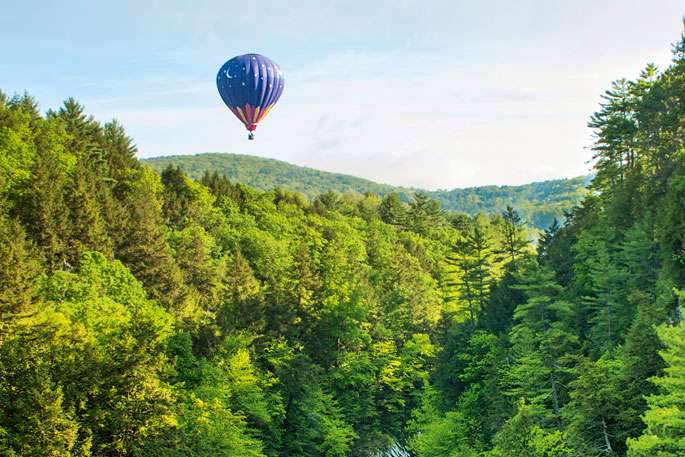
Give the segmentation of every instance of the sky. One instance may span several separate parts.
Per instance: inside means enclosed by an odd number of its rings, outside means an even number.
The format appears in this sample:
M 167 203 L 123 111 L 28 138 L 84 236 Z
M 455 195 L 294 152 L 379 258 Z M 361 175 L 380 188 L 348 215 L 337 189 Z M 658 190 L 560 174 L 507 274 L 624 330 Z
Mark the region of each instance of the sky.
M 461 1 L 457 0 L 243 1 L 63 1 L 4 0 L 0 17 L 0 90 L 8 94 L 29 92 L 44 110 L 58 107 L 66 97 L 76 97 L 99 121 L 118 119 L 137 144 L 139 157 L 208 152 L 227 152 L 258 155 L 324 170 L 350 174 L 385 183 L 433 189 L 495 184 L 514 184 L 586 174 L 590 167 L 592 136 L 585 124 L 613 79 L 632 78 L 650 61 L 664 68 L 669 64 L 671 44 L 680 37 L 685 6 L 681 0 L 577 0 Z M 256 131 L 256 141 L 248 141 L 244 127 L 222 103 L 215 85 L 216 72 L 229 57 L 250 52 L 265 54 L 280 65 L 285 75 L 285 90 L 277 105 Z

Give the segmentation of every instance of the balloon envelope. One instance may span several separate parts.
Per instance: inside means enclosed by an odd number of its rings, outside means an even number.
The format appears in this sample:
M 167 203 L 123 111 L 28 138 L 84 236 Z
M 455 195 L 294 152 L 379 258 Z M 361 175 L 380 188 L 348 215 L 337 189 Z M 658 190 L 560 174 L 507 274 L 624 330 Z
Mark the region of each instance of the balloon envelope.
M 257 54 L 244 54 L 228 60 L 220 69 L 217 75 L 217 87 L 222 99 L 228 107 L 250 132 L 255 130 L 259 122 L 266 116 L 283 92 L 284 80 L 282 73 L 278 65 L 267 57 Z

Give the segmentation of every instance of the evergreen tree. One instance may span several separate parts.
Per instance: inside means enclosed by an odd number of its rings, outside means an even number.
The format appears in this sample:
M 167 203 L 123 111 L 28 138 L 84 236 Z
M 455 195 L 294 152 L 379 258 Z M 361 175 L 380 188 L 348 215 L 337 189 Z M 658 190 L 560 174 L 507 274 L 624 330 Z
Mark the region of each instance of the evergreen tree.
M 499 255 L 504 255 L 509 262 L 515 263 L 525 252 L 530 243 L 528 239 L 525 227 L 525 223 L 517 211 L 508 205 L 502 213 L 503 224 L 502 225 L 502 232 L 503 244 Z
M 537 251 L 539 264 L 543 265 L 547 263 L 548 259 L 552 254 L 550 251 L 553 247 L 557 236 L 561 228 L 558 219 L 554 217 L 552 224 L 547 228 L 543 232 L 538 240 L 538 246 Z
M 103 148 L 107 163 L 107 167 L 114 195 L 118 198 L 122 198 L 130 188 L 131 181 L 135 178 L 136 173 L 140 167 L 136 157 L 137 150 L 131 138 L 126 135 L 122 126 L 116 121 L 112 121 L 105 124 L 103 128 Z
M 170 225 L 179 228 L 183 228 L 194 219 L 194 195 L 188 183 L 185 175 L 180 168 L 170 166 L 162 172 L 161 176 L 165 191 L 165 197 L 163 200 L 162 211 Z
M 559 431 L 547 431 L 539 425 L 538 414 L 535 407 L 527 404 L 523 401 L 518 404 L 518 411 L 503 427 L 495 438 L 495 447 L 487 457 L 569 457 L 574 455 L 574 451 L 566 443 L 565 435 Z
M 517 307 L 514 313 L 515 324 L 509 336 L 512 346 L 513 362 L 503 374 L 504 387 L 508 395 L 516 399 L 526 399 L 529 403 L 540 411 L 540 418 L 544 426 L 562 428 L 561 408 L 567 399 L 566 387 L 570 376 L 567 358 L 577 346 L 578 338 L 574 335 L 570 325 L 573 313 L 571 304 L 563 300 L 561 296 L 562 289 L 554 280 L 553 273 L 543 268 L 535 267 L 523 273 L 520 288 L 526 295 L 527 301 Z
M 37 279 L 41 272 L 41 265 L 33 248 L 26 238 L 22 227 L 18 221 L 8 218 L 0 209 L 0 334 L 4 335 L 8 331 L 7 327 L 17 318 L 31 312 L 37 295 Z M 0 346 L 2 345 L 0 337 Z
M 628 439 L 629 452 L 628 457 L 659 456 L 668 457 L 682 456 L 685 452 L 685 323 L 681 322 L 677 325 L 673 326 L 664 325 L 659 328 L 658 335 L 666 348 L 660 353 L 666 364 L 663 375 L 651 379 L 657 387 L 659 392 L 647 398 L 649 407 L 642 417 L 646 427 L 645 431 L 638 439 Z
M 489 297 L 492 279 L 493 255 L 493 246 L 483 226 L 476 222 L 464 238 L 457 241 L 451 254 L 446 258 L 446 262 L 455 269 L 456 279 L 449 283 L 457 286 L 460 299 L 466 303 L 468 311 L 467 317 L 474 326 L 477 313 L 482 309 Z
M 232 195 L 233 189 L 229 179 L 224 175 L 219 175 L 218 171 L 210 172 L 206 170 L 200 182 L 209 189 L 211 193 L 215 196 L 218 203 L 222 201 L 223 199 Z
M 491 289 L 489 298 L 481 310 L 478 316 L 478 324 L 490 332 L 499 335 L 507 335 L 513 325 L 513 316 L 515 309 L 526 301 L 526 296 L 519 286 L 521 277 L 519 274 L 519 269 L 531 268 L 528 264 L 519 263 L 506 264 L 504 273 L 500 279 L 494 283 Z
M 286 381 L 285 402 L 286 407 L 285 428 L 285 436 L 289 437 L 281 451 L 281 455 L 295 455 L 305 457 L 344 457 L 348 454 L 351 443 L 355 436 L 353 429 L 344 421 L 342 412 L 331 395 L 323 391 L 318 383 L 319 377 L 315 366 L 308 363 L 304 357 L 295 357 L 280 377 Z
M 67 200 L 70 208 L 71 229 L 72 237 L 69 252 L 69 261 L 70 265 L 76 265 L 82 254 L 87 251 L 96 250 L 110 256 L 112 252 L 111 242 L 104 224 L 100 207 L 95 200 L 96 192 L 93 185 L 96 181 L 92 176 L 88 176 L 88 171 L 81 160 L 77 163 L 68 192 Z
M 575 367 L 576 378 L 570 384 L 570 401 L 564 408 L 564 414 L 568 427 L 569 439 L 578 453 L 589 456 L 624 455 L 626 431 L 622 419 L 622 408 L 621 375 L 623 368 L 623 359 L 614 353 L 607 352 L 599 360 L 595 361 L 582 358 Z
M 213 239 L 201 226 L 191 225 L 181 231 L 173 234 L 171 242 L 176 260 L 176 262 L 182 273 L 184 283 L 193 288 L 199 295 L 204 310 L 213 313 L 217 308 L 221 298 L 222 288 L 221 284 L 225 273 L 225 261 L 213 258 L 216 250 Z
M 635 165 L 634 138 L 637 128 L 634 116 L 635 101 L 632 92 L 630 82 L 625 79 L 620 79 L 612 83 L 612 87 L 602 95 L 601 110 L 593 114 L 588 126 L 596 131 L 597 139 L 594 147 L 596 163 L 595 167 L 597 174 L 593 181 L 593 187 L 601 189 L 607 198 L 614 188 L 622 189 L 624 184 L 626 169 Z
M 424 193 L 419 192 L 414 194 L 407 213 L 406 214 L 406 223 L 409 228 L 417 233 L 424 234 L 428 234 L 429 232 L 438 228 L 442 221 L 442 211 L 438 202 L 432 199 Z
M 166 232 L 161 211 L 161 185 L 157 176 L 149 169 L 142 169 L 128 199 L 130 205 L 128 209 L 130 216 L 129 224 L 126 228 L 126 234 L 117 248 L 117 255 L 127 266 L 138 280 L 143 282 L 150 295 L 171 307 L 177 307 L 181 306 L 184 285 L 181 272 L 173 258 L 166 237 Z
M 406 225 L 407 211 L 406 206 L 401 200 L 398 194 L 394 193 L 391 193 L 383 198 L 379 207 L 379 214 L 381 218 L 385 223 L 402 227 Z
M 69 246 L 71 231 L 69 220 L 70 212 L 65 198 L 66 188 L 68 184 L 65 167 L 55 151 L 47 148 L 39 150 L 33 167 L 31 180 L 27 182 L 27 189 L 23 194 L 23 203 L 19 210 L 20 216 L 27 226 L 27 232 L 40 248 L 50 269 L 68 268 Z
M 223 331 L 239 328 L 246 328 L 256 330 L 262 330 L 265 323 L 264 311 L 259 296 L 261 289 L 261 284 L 255 277 L 251 267 L 239 249 L 235 249 L 227 263 L 225 276 L 223 280 L 225 293 L 222 305 L 217 317 L 217 323 Z

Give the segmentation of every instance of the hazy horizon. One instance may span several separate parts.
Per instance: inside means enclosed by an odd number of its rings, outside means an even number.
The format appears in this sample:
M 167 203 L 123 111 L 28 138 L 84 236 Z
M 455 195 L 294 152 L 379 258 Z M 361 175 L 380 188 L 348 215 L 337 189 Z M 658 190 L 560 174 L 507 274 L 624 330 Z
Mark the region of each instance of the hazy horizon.
M 73 95 L 99 120 L 118 119 L 138 145 L 140 157 L 222 151 L 267 157 L 321 170 L 347 174 L 389 184 L 430 189 L 447 189 L 486 185 L 512 185 L 588 174 L 591 138 L 586 123 L 611 81 L 620 77 L 634 78 L 648 61 L 664 67 L 670 62 L 669 44 L 677 40 L 682 28 L 682 4 L 668 0 L 654 2 L 646 11 L 638 1 L 577 2 L 561 5 L 536 0 L 516 3 L 497 1 L 477 5 L 469 2 L 384 2 L 324 6 L 304 1 L 291 6 L 276 2 L 255 6 L 210 2 L 199 6 L 176 2 L 153 2 L 143 6 L 130 1 L 107 5 L 71 1 L 49 6 L 35 0 L 6 6 L 0 25 L 0 89 L 10 95 L 28 91 L 45 111 Z M 216 70 L 229 57 L 251 51 L 263 53 L 278 62 L 286 75 L 286 89 L 279 103 L 257 129 L 257 141 L 247 142 L 245 130 L 220 101 L 215 85 Z

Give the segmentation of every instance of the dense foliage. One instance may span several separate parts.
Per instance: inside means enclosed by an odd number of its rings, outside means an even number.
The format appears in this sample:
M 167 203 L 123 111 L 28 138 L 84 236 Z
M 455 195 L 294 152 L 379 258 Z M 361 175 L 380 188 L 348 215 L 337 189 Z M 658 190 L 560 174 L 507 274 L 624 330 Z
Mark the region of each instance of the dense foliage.
M 462 306 L 451 294 L 459 288 L 460 274 L 452 269 L 487 271 L 487 265 L 470 266 L 477 256 L 470 244 L 471 233 L 486 237 L 494 255 L 517 256 L 529 246 L 517 213 L 474 218 L 441 212 L 438 203 L 418 193 L 407 205 L 394 194 L 386 198 L 342 196 L 329 191 L 312 201 L 288 191 L 261 192 L 212 173 L 195 182 L 171 166 L 160 174 L 136 161 L 133 144 L 116 122 L 100 125 L 72 100 L 42 117 L 29 96 L 3 97 L 0 104 L 0 247 L 0 331 L 0 447 L 2 455 L 313 456 L 369 455 L 407 440 L 411 413 L 424 400 L 437 349 L 435 339 L 444 311 Z M 465 273 L 468 283 L 481 280 Z
M 679 306 L 685 281 L 685 39 L 676 46 L 673 65 L 661 73 L 649 65 L 636 81 L 616 81 L 589 125 L 596 133 L 596 176 L 589 195 L 569 213 L 565 225 L 552 224 L 534 250 L 522 216 L 510 206 L 495 215 L 446 213 L 424 193 L 415 194 L 407 204 L 398 194 L 357 196 L 326 192 L 312 200 L 285 190 L 259 191 L 210 172 L 195 182 L 173 165 L 158 173 L 137 161 L 132 143 L 118 123 L 99 124 L 72 99 L 42 117 L 30 96 L 0 97 L 0 454 L 11 456 L 159 456 L 346 457 L 409 452 L 418 457 L 682 456 L 685 452 L 685 326 Z
M 601 106 L 588 123 L 595 135 L 595 176 L 588 196 L 569 213 L 564 227 L 554 223 L 541 237 L 536 257 L 510 261 L 499 278 L 495 278 L 484 299 L 479 299 L 475 321 L 462 322 L 445 313 L 436 342 L 438 347 L 437 364 L 431 376 L 431 392 L 415 415 L 409 446 L 418 457 L 451 456 L 563 457 L 580 456 L 676 457 L 685 455 L 685 326 L 680 305 L 685 284 L 685 36 L 675 47 L 673 65 L 661 72 L 649 64 L 636 80 L 617 80 L 603 96 Z
M 514 206 L 531 227 L 543 230 L 550 226 L 555 218 L 562 220 L 564 212 L 582 200 L 590 177 L 580 177 L 569 179 L 560 179 L 517 186 L 487 186 L 448 190 L 426 191 L 387 185 L 347 175 L 331 173 L 294 165 L 277 160 L 245 155 L 212 153 L 187 156 L 169 156 L 147 159 L 143 161 L 160 172 L 170 165 L 180 167 L 193 179 L 199 179 L 207 172 L 217 172 L 228 177 L 231 181 L 245 184 L 263 190 L 272 190 L 278 188 L 301 193 L 311 200 L 330 190 L 343 194 L 353 194 L 360 196 L 370 193 L 383 197 L 396 192 L 402 201 L 409 203 L 415 193 L 421 192 L 438 201 L 445 210 L 463 212 L 472 216 L 479 213 L 496 214 L 505 210 L 507 206 Z

